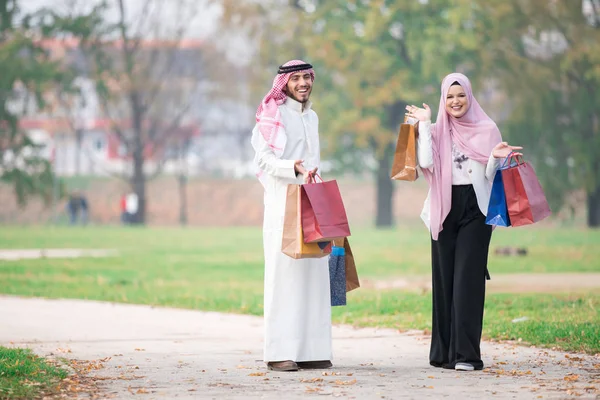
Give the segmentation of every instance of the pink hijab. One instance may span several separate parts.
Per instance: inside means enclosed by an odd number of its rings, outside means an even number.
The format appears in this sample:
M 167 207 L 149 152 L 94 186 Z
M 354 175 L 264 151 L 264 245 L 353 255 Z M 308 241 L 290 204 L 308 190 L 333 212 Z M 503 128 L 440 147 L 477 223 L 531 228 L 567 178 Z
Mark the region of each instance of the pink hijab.
M 452 192 L 452 141 L 469 158 L 482 164 L 486 165 L 494 147 L 502 141 L 500 131 L 494 122 L 483 110 L 473 95 L 470 81 L 465 75 L 458 73 L 453 73 L 446 76 L 442 82 L 441 89 L 441 94 L 436 124 L 432 125 L 432 141 L 434 166 L 432 171 L 425 169 L 423 173 L 429 183 L 431 189 L 430 210 L 430 227 L 432 238 L 436 241 L 443 228 L 443 223 L 450 211 Z M 469 108 L 463 117 L 455 118 L 446 112 L 446 97 L 451 86 L 454 82 L 458 82 L 465 92 L 469 102 Z

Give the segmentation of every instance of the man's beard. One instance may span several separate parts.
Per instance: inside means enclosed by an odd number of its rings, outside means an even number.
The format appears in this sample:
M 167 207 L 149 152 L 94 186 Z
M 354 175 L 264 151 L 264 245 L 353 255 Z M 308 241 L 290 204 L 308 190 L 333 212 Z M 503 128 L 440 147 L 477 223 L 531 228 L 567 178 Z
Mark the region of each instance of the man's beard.
M 310 91 L 309 94 L 305 100 L 301 100 L 296 97 L 293 93 L 289 93 L 286 89 L 286 92 L 287 96 L 298 102 L 302 104 L 306 104 L 309 100 L 310 96 Z

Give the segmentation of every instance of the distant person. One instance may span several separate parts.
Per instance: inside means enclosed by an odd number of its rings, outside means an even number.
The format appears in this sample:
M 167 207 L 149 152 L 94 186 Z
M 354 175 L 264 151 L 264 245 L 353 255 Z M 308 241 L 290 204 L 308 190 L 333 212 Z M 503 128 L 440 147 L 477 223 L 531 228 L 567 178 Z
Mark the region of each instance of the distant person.
M 408 116 L 419 120 L 418 161 L 430 188 L 421 216 L 431 234 L 433 300 L 432 333 L 429 359 L 431 366 L 462 371 L 482 370 L 484 366 L 480 352 L 489 246 L 493 227 L 485 223 L 493 179 L 502 159 L 522 147 L 513 147 L 502 141 L 501 134 L 495 123 L 483 110 L 473 95 L 470 80 L 460 73 L 452 73 L 444 78 L 441 85 L 441 94 L 436 123 L 431 125 L 431 109 L 424 103 L 422 109 L 413 105 L 407 106 Z
M 273 86 L 261 102 L 256 114 L 256 125 L 253 129 L 251 143 L 256 153 L 254 159 L 259 169 L 259 179 L 264 187 L 264 214 L 263 237 L 265 264 L 264 291 L 264 319 L 265 323 L 264 360 L 271 371 L 296 371 L 300 369 L 330 368 L 332 355 L 331 307 L 328 262 L 327 258 L 305 259 L 293 259 L 282 252 L 282 237 L 287 185 L 307 183 L 320 165 L 318 118 L 309 100 L 315 76 L 311 65 L 296 59 L 281 66 L 273 82 Z
M 89 215 L 89 206 L 88 201 L 84 193 L 80 193 L 79 197 L 80 209 L 80 221 L 82 225 L 86 225 L 88 221 Z
M 120 212 L 121 212 L 120 216 L 121 222 L 125 225 L 129 223 L 129 218 L 127 210 L 127 196 L 126 194 L 122 194 L 120 198 Z
M 128 218 L 129 223 L 133 223 L 137 222 L 138 204 L 138 197 L 136 193 L 132 192 L 133 193 L 129 193 L 126 197 L 126 210 Z
M 71 225 L 76 225 L 81 204 L 80 203 L 79 194 L 75 191 L 70 194 L 66 205 L 66 209 L 69 216 L 69 221 Z

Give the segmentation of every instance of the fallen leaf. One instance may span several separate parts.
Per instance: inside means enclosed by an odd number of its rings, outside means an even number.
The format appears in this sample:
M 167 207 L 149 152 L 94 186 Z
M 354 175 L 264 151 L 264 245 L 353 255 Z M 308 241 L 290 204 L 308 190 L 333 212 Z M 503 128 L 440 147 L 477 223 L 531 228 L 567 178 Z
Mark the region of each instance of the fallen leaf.
M 323 382 L 323 378 L 303 378 L 305 379 L 301 379 L 300 382 L 307 383 Z
M 336 380 L 334 383 L 337 385 L 352 385 L 356 384 L 357 380 L 355 378 L 354 380 L 348 381 Z
M 144 394 L 149 393 L 148 391 L 143 388 L 141 388 L 137 390 L 136 393 L 139 394 Z
M 250 373 L 249 376 L 264 376 L 267 374 L 264 372 L 253 372 L 255 373 Z
M 570 374 L 570 375 L 565 376 L 563 379 L 566 381 L 572 381 L 570 382 L 578 381 L 579 379 L 579 375 Z
M 141 348 L 135 348 L 135 351 L 145 351 L 145 349 Z
M 306 392 L 318 392 L 324 390 L 318 387 L 306 387 Z

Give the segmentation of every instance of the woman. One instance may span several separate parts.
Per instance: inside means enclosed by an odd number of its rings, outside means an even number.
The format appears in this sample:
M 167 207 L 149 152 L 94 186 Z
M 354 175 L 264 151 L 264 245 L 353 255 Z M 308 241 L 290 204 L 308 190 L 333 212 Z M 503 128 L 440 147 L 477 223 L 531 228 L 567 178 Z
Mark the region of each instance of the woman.
M 431 124 L 431 110 L 425 103 L 421 109 L 412 105 L 406 107 L 409 117 L 419 119 L 418 158 L 419 164 L 430 186 L 421 216 L 431 233 L 432 255 L 433 313 L 430 361 L 431 366 L 467 371 L 484 369 L 480 352 L 488 252 L 492 229 L 485 221 L 493 179 L 500 162 L 513 151 L 521 149 L 503 142 L 498 128 L 482 109 L 472 94 L 471 84 L 467 77 L 457 72 L 444 77 L 441 87 L 441 95 L 436 124 Z

